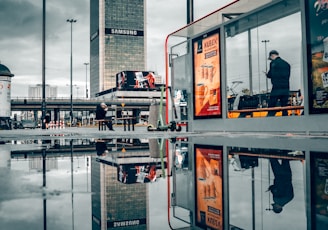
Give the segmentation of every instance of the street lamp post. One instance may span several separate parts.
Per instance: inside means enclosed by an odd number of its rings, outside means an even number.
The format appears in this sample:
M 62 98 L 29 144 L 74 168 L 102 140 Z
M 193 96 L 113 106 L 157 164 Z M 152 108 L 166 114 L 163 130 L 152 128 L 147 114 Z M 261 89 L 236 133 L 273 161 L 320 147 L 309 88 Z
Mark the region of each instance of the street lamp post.
M 265 47 L 265 60 L 266 66 L 265 73 L 267 74 L 268 69 L 267 64 L 267 43 L 271 41 L 268 40 L 263 40 L 260 42 L 264 43 Z M 268 78 L 266 78 L 266 93 L 268 93 Z
M 46 111 L 46 95 L 45 87 L 46 83 L 45 74 L 45 64 L 46 60 L 45 55 L 45 45 L 46 36 L 45 38 L 46 32 L 46 2 L 47 1 L 43 0 L 43 4 L 42 17 L 43 18 L 42 23 L 42 100 L 41 109 L 42 113 L 41 120 L 41 127 L 42 129 L 46 129 L 45 119 Z
M 76 88 L 76 99 L 78 99 L 78 96 L 80 87 L 78 85 L 74 85 Z
M 89 63 L 84 63 L 84 64 L 86 67 L 86 98 L 88 98 L 88 91 L 87 82 L 88 84 L 87 77 L 87 65 L 88 67 Z
M 80 87 L 76 84 L 75 84 L 72 86 L 76 88 L 76 99 L 78 99 L 78 95 Z M 66 84 L 66 86 L 71 86 L 68 84 Z
M 72 73 L 73 75 L 72 66 L 73 61 L 72 52 L 72 31 L 73 23 L 74 23 L 78 20 L 72 19 L 67 19 L 67 23 L 68 21 L 71 25 L 71 43 L 70 60 L 70 127 L 72 127 L 73 117 L 73 83 L 72 85 L 73 80 L 72 80 L 73 78 Z

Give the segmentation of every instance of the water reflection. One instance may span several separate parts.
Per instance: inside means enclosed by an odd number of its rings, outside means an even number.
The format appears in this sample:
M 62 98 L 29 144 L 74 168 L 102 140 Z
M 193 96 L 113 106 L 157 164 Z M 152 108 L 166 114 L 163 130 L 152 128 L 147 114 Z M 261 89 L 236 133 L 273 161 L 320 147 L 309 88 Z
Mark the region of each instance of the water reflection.
M 276 149 L 259 149 L 231 147 L 228 149 L 230 160 L 229 174 L 230 190 L 242 190 L 243 196 L 237 193 L 232 192 L 230 198 L 230 223 L 240 229 L 272 229 L 273 222 L 276 229 L 284 229 L 291 224 L 296 217 L 300 218 L 290 229 L 307 229 L 306 216 L 306 203 L 304 193 L 305 192 L 304 177 L 304 161 L 305 157 L 303 151 L 296 151 Z M 244 211 L 249 209 L 249 213 Z
M 0 168 L 1 173 L 1 192 L 0 199 L 1 203 L 0 216 L 1 228 L 8 229 L 90 229 L 90 221 L 86 220 L 83 216 L 91 216 L 90 207 L 90 191 L 88 181 L 90 181 L 89 166 L 87 162 L 87 155 L 75 154 L 70 154 L 70 145 L 67 146 L 66 151 L 59 154 L 51 151 L 47 152 L 47 147 L 42 149 L 42 145 L 47 145 L 48 141 L 40 142 L 40 147 L 33 150 L 18 150 L 8 151 L 10 155 L 9 164 Z M 24 146 L 29 149 L 29 146 Z
M 184 137 L 151 139 L 123 138 L 70 139 L 63 138 L 55 139 L 30 140 L 27 144 L 19 141 L 2 143 L 0 153 L 0 215 L 1 229 L 111 229 L 115 228 L 128 229 L 270 229 L 326 229 L 328 222 L 327 208 L 328 204 L 328 154 L 324 151 L 326 138 L 286 137 L 241 137 L 233 136 Z

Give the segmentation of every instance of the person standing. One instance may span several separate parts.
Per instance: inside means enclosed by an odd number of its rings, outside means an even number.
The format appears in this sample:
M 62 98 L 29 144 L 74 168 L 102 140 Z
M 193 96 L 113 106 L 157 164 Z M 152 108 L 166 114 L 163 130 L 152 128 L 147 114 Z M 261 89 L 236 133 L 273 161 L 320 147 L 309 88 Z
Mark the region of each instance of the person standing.
M 104 122 L 108 128 L 110 130 L 114 131 L 112 124 L 112 120 L 111 119 L 107 120 L 106 119 L 106 114 L 108 110 L 108 108 L 106 104 L 102 102 L 100 105 L 97 105 L 96 112 L 96 120 L 104 120 Z
M 50 120 L 51 118 L 49 113 L 48 113 L 46 113 L 44 120 L 44 122 L 47 130 L 49 127 Z
M 269 71 L 266 74 L 267 78 L 271 78 L 272 88 L 268 105 L 268 107 L 274 107 L 277 105 L 277 101 L 280 100 L 280 106 L 284 107 L 288 105 L 290 82 L 289 84 L 290 74 L 290 64 L 281 58 L 276 50 L 272 50 L 269 54 L 269 60 L 271 60 L 270 67 Z M 274 116 L 276 113 L 276 111 L 269 111 L 267 116 Z M 288 116 L 287 110 L 283 110 L 282 115 L 284 116 Z

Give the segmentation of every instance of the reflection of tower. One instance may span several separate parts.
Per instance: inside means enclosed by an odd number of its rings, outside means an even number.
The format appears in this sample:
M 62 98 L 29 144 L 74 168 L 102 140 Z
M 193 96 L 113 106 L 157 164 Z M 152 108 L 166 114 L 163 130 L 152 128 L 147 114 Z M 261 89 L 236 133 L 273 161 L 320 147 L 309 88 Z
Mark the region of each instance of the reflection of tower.
M 118 175 L 117 164 L 112 161 L 106 161 L 103 159 L 93 157 L 91 161 L 91 183 L 92 195 L 92 230 L 101 230 L 114 228 L 127 229 L 147 229 L 148 223 L 147 217 L 148 203 L 148 193 L 147 184 L 142 183 L 128 184 L 124 184 L 118 181 Z

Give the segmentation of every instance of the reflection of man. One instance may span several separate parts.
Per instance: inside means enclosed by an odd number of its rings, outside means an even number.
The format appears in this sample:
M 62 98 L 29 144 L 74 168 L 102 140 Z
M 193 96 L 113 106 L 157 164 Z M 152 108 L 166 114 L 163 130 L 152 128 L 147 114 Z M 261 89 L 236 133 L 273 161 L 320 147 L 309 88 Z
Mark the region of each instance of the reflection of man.
M 97 140 L 99 141 L 96 141 L 96 147 L 97 155 L 100 156 L 105 156 L 108 152 L 107 146 L 105 142 L 106 141 L 101 140 Z
M 271 166 L 274 176 L 274 182 L 272 186 L 271 184 L 268 190 L 272 192 L 274 204 L 273 202 L 272 206 L 273 210 L 275 213 L 280 213 L 283 209 L 284 206 L 293 199 L 294 195 L 292 181 L 292 174 L 290 166 L 290 161 L 285 159 L 283 159 L 281 165 L 278 160 L 279 159 L 270 159 L 270 162 Z
M 281 58 L 280 58 L 279 54 L 276 50 L 272 50 L 269 54 L 269 58 L 267 59 L 271 60 L 269 72 L 266 74 L 269 79 L 270 77 L 272 85 L 272 89 L 270 95 L 270 99 L 268 105 L 268 107 L 275 107 L 279 98 L 280 102 L 281 107 L 289 105 L 288 104 L 289 94 L 289 86 L 290 70 L 290 66 L 286 61 Z M 277 111 L 269 111 L 267 116 L 274 116 L 276 112 Z M 288 116 L 288 114 L 287 110 L 283 110 L 282 115 L 284 116 Z

